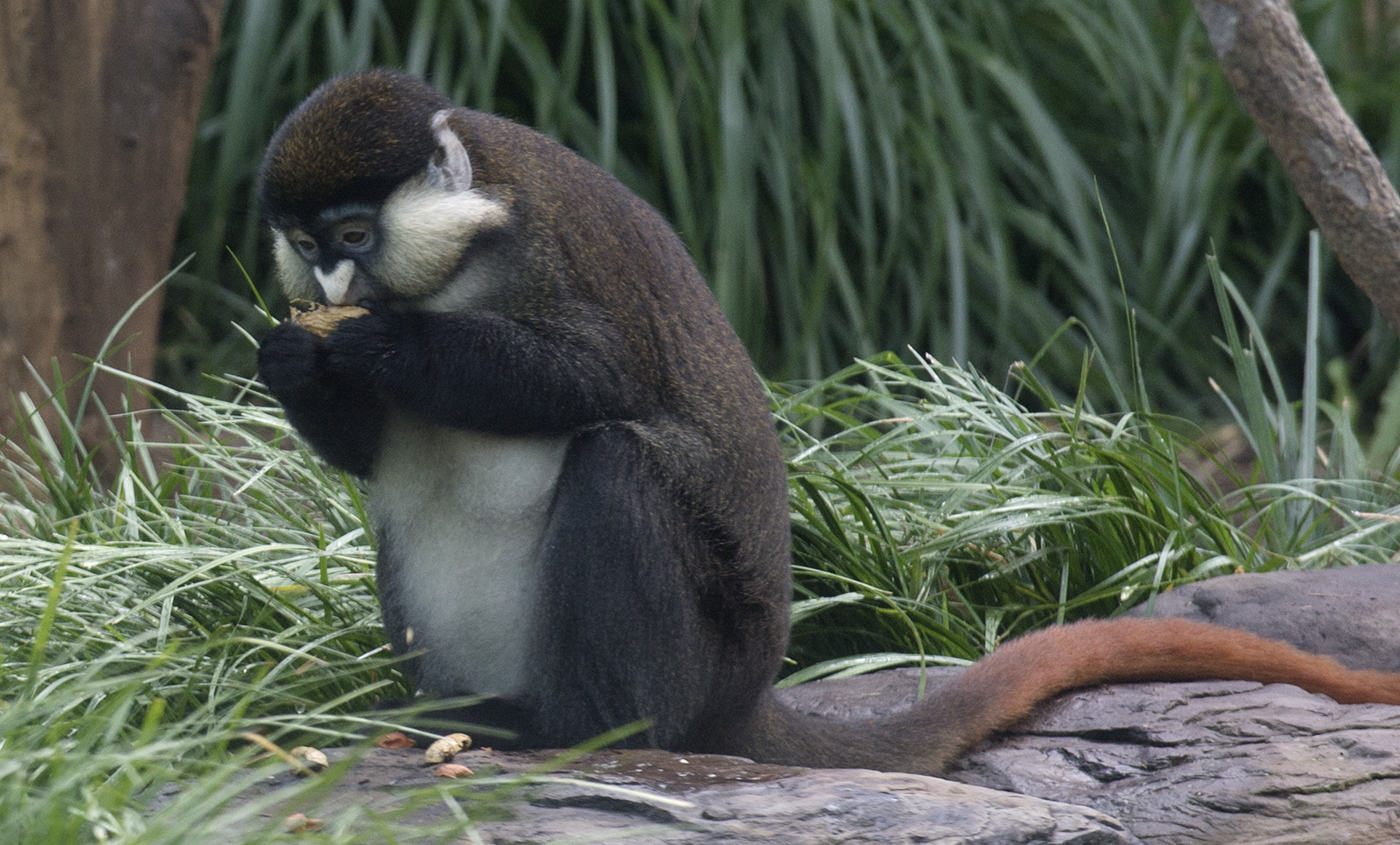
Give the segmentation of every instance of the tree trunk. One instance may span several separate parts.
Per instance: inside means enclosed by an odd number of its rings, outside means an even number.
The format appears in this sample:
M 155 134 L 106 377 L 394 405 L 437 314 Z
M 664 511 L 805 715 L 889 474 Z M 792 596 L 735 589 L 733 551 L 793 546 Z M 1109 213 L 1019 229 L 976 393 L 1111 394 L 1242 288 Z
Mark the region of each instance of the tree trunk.
M 1400 199 L 1367 142 L 1340 105 L 1287 0 L 1193 0 L 1230 85 L 1276 155 L 1347 275 L 1362 289 L 1393 328 L 1400 330 Z
M 45 389 L 26 373 L 26 359 L 51 382 L 51 361 L 58 361 L 67 380 L 79 374 L 126 311 L 165 274 L 169 266 L 202 95 L 218 37 L 221 0 L 0 0 L 0 304 L 0 438 L 15 431 L 13 391 L 41 394 Z M 158 337 L 161 298 L 153 295 L 122 327 L 109 361 L 144 376 L 151 375 Z M 113 412 L 120 411 L 126 387 L 118 378 L 97 381 L 95 398 Z

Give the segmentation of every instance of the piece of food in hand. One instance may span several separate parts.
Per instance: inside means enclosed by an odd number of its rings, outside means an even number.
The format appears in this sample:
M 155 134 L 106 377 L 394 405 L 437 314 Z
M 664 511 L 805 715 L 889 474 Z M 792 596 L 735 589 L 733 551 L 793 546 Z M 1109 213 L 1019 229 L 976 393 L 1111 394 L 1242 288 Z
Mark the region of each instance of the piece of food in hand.
M 295 303 L 289 319 L 321 338 L 327 337 L 341 321 L 360 317 L 371 313 L 361 306 L 329 306 L 316 303 Z

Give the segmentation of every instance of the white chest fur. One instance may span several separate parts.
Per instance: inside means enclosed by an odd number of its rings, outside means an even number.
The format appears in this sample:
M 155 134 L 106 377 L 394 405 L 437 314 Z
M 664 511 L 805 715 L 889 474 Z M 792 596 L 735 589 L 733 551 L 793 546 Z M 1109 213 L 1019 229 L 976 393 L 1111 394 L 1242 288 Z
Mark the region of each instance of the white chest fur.
M 516 438 L 443 429 L 392 416 L 372 475 L 371 511 L 393 539 L 396 601 L 405 626 L 412 630 L 412 649 L 423 649 L 419 677 L 431 680 L 432 691 L 446 693 L 475 692 L 511 697 L 524 689 L 534 626 L 541 545 L 568 437 Z

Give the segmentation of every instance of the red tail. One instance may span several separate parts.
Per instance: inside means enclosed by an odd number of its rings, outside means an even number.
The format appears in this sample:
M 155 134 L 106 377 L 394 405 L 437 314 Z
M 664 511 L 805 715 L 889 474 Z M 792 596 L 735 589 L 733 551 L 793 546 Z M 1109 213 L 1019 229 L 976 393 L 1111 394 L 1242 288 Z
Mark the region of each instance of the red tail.
M 859 767 L 938 774 L 958 755 L 991 734 L 1014 726 L 1044 701 L 1069 690 L 1106 683 L 1145 681 L 1236 680 L 1292 684 L 1344 703 L 1400 703 L 1400 673 L 1348 669 L 1333 660 L 1242 631 L 1178 619 L 1153 620 L 1125 619 L 1110 621 L 1088 621 L 1036 632 L 1004 645 L 909 710 L 883 719 L 847 723 L 792 712 L 770 698 L 760 713 L 745 753 L 768 762 L 830 767 Z

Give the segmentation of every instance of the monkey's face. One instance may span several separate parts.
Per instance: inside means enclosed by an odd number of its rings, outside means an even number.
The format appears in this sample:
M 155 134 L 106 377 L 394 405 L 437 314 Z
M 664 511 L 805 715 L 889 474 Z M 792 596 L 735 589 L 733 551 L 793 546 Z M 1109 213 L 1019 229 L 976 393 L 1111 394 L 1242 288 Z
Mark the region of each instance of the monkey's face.
M 443 291 L 460 272 L 467 249 L 479 232 L 506 224 L 509 215 L 504 202 L 473 188 L 471 161 L 453 125 L 453 112 L 432 88 L 406 75 L 376 72 L 327 83 L 286 119 L 270 145 L 260 176 L 263 207 L 274 233 L 274 253 L 282 286 L 289 297 L 345 306 L 380 301 L 412 302 Z
M 509 215 L 501 202 L 470 187 L 470 173 L 444 175 L 442 166 L 430 160 L 421 172 L 402 183 L 378 206 L 356 203 L 328 207 L 306 218 L 274 226 L 274 252 L 282 285 L 290 297 L 339 305 L 361 304 L 368 301 L 407 300 L 429 296 L 445 288 L 461 266 L 466 249 L 480 230 L 504 225 Z M 462 147 L 454 133 L 444 127 L 443 143 Z M 468 162 L 464 151 L 459 152 L 460 163 Z
M 274 229 L 274 254 L 284 288 L 296 298 L 318 300 L 323 298 L 330 305 L 346 305 L 384 297 L 374 279 L 373 270 L 381 241 L 378 209 L 366 207 L 331 208 L 303 224 Z

